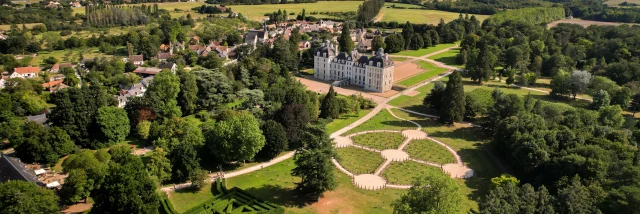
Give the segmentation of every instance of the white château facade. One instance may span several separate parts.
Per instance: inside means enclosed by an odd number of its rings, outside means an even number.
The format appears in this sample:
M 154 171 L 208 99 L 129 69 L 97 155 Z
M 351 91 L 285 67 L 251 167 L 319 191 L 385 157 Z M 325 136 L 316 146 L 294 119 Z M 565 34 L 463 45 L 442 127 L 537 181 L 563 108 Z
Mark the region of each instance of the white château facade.
M 325 41 L 323 47 L 317 48 L 314 55 L 314 77 L 324 80 L 334 80 L 344 82 L 362 87 L 366 90 L 380 92 L 384 92 L 391 90 L 393 81 L 394 63 L 388 55 L 384 53 L 383 49 L 379 49 L 375 56 L 369 57 L 359 54 L 355 49 L 351 53 L 343 52 L 338 52 L 337 47 L 333 46 L 329 41 Z

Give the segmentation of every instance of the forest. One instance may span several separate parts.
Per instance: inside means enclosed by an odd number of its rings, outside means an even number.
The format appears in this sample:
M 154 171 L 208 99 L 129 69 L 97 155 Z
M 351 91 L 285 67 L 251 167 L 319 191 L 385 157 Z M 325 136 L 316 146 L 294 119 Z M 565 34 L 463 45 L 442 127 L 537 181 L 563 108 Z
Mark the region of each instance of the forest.
M 565 12 L 564 8 L 560 7 L 553 7 L 547 8 L 538 7 L 534 8 L 526 8 L 504 11 L 491 16 L 487 22 L 493 22 L 498 24 L 507 21 L 515 21 L 524 22 L 535 25 L 542 24 L 546 24 L 558 20 L 565 18 Z
M 79 19 L 73 16 L 72 15 L 72 9 L 68 7 L 56 8 L 45 8 L 37 4 L 31 4 L 24 8 L 19 9 L 11 7 L 0 7 L 0 24 L 44 23 L 53 20 L 57 22 L 67 22 Z
M 142 5 L 138 6 L 110 6 L 106 5 L 90 6 L 85 7 L 85 12 L 86 18 L 84 24 L 96 27 L 125 26 L 143 25 L 149 23 L 152 17 L 158 17 L 159 15 L 158 5 L 154 4 L 153 6 Z

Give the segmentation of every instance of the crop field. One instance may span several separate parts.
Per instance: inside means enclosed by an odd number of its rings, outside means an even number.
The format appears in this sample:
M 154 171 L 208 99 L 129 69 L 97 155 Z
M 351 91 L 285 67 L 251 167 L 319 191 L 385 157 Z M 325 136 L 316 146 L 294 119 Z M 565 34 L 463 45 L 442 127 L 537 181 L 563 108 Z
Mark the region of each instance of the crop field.
M 625 2 L 625 1 L 629 3 L 631 3 L 640 4 L 640 0 L 607 0 L 609 1 L 605 1 L 604 3 L 610 6 L 617 6 L 621 3 Z
M 575 24 L 577 24 L 583 27 L 587 27 L 592 25 L 605 26 L 618 26 L 624 24 L 636 25 L 638 24 L 630 23 L 624 23 L 612 22 L 594 21 L 590 20 L 572 19 L 561 19 L 563 20 L 559 20 L 549 23 L 546 27 L 550 28 L 554 27 L 562 23 Z
M 314 3 L 290 4 L 276 4 L 254 5 L 229 5 L 228 8 L 231 8 L 234 12 L 243 14 L 246 17 L 252 20 L 260 21 L 264 18 L 264 14 L 275 12 L 279 10 L 287 10 L 287 13 L 293 13 L 298 14 L 302 12 L 302 9 L 305 9 L 308 16 L 314 16 L 318 18 L 326 18 L 326 15 L 316 14 L 310 14 L 314 12 L 340 12 L 357 11 L 358 6 L 363 2 L 360 1 L 322 1 Z M 158 3 L 158 8 L 170 11 L 172 17 L 186 16 L 187 14 L 191 14 L 194 18 L 205 17 L 205 14 L 201 14 L 191 11 L 191 8 L 200 6 L 206 4 L 203 2 L 168 2 L 166 3 Z M 80 8 L 74 8 L 74 13 L 84 14 L 85 10 L 83 6 Z M 153 5 L 153 3 L 144 3 L 148 5 Z M 134 5 L 142 5 L 140 4 L 131 4 Z
M 0 25 L 0 30 L 6 31 L 10 30 L 11 24 L 6 24 L 8 25 Z M 39 24 L 43 24 L 41 23 L 31 23 L 27 24 L 24 24 L 24 25 L 27 29 L 29 29 L 34 28 L 32 27 Z M 18 28 L 22 29 L 23 26 L 23 24 L 17 24 L 16 24 Z
M 434 10 L 412 9 L 403 9 L 389 8 L 385 8 L 380 12 L 385 14 L 380 21 L 389 22 L 395 21 L 400 23 L 404 23 L 408 21 L 412 23 L 419 24 L 438 24 L 442 18 L 446 22 L 448 22 L 458 18 L 460 13 Z M 485 19 L 489 17 L 488 15 L 481 15 L 475 14 L 476 18 L 481 22 Z

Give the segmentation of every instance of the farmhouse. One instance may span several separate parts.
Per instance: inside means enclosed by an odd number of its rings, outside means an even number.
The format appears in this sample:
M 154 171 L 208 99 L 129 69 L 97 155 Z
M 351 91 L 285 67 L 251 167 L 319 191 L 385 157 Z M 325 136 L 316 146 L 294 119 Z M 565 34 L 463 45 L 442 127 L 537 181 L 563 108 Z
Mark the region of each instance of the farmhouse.
M 122 89 L 117 97 L 118 103 L 118 107 L 120 108 L 124 108 L 130 97 L 139 97 L 143 96 L 153 79 L 153 76 L 150 76 L 143 79 L 139 82 L 130 87 L 131 88 Z
M 314 77 L 325 80 L 334 80 L 334 85 L 341 86 L 352 84 L 363 87 L 367 90 L 379 92 L 385 92 L 391 89 L 392 85 L 394 68 L 394 63 L 388 55 L 384 53 L 383 49 L 379 49 L 375 55 L 370 58 L 360 54 L 354 50 L 350 53 L 344 52 L 338 52 L 337 47 L 333 46 L 327 39 L 322 47 L 316 48 L 314 56 Z
M 21 67 L 15 68 L 13 73 L 10 76 L 10 78 L 33 78 L 37 77 L 40 70 L 40 68 L 38 67 L 34 67 L 28 66 L 30 67 Z

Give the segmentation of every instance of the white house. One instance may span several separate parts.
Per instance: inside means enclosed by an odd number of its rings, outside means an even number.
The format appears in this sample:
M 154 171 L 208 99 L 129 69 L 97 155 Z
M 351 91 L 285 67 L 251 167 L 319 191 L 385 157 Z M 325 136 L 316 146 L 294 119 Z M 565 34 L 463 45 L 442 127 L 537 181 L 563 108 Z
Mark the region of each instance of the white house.
M 10 76 L 10 78 L 33 78 L 38 77 L 38 73 L 40 72 L 40 68 L 38 67 L 34 67 L 28 66 L 30 67 L 21 67 L 15 68 L 13 73 Z

